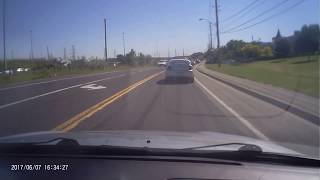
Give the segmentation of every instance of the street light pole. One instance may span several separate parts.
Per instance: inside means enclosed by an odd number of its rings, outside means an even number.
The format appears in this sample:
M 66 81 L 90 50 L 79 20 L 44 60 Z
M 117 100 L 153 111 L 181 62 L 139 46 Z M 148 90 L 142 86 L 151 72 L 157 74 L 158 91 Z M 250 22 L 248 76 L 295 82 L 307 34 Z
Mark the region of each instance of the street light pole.
M 6 38 L 5 40 L 6 36 L 5 31 L 6 30 L 5 26 L 6 22 L 5 21 L 6 19 L 5 14 L 6 14 L 5 12 L 6 0 L 3 0 L 3 48 L 4 52 L 3 55 L 4 67 L 4 71 L 8 70 L 7 69 L 6 58 Z
M 209 32 L 210 36 L 209 49 L 211 50 L 213 48 L 213 44 L 212 31 L 212 22 L 210 20 L 202 18 L 200 18 L 199 21 L 203 21 L 204 20 L 208 22 L 209 26 Z

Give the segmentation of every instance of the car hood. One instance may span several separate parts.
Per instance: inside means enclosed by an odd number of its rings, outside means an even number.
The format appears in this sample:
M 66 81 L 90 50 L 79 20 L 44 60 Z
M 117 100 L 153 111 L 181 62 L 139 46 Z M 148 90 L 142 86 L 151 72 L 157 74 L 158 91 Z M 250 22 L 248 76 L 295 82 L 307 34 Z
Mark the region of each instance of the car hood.
M 264 152 L 269 152 L 302 156 L 302 154 L 269 141 L 265 141 L 243 136 L 226 134 L 214 132 L 178 132 L 156 131 L 145 131 L 127 130 L 125 131 L 92 131 L 70 132 L 48 131 L 36 132 L 13 135 L 0 138 L 0 143 L 18 143 L 41 142 L 50 140 L 56 138 L 69 138 L 77 140 L 80 145 L 90 145 L 94 146 L 105 145 L 117 146 L 138 147 L 160 148 L 173 149 L 178 149 L 203 146 L 230 143 L 241 143 L 254 144 L 260 146 Z M 236 150 L 235 147 L 229 146 L 212 147 L 213 150 Z

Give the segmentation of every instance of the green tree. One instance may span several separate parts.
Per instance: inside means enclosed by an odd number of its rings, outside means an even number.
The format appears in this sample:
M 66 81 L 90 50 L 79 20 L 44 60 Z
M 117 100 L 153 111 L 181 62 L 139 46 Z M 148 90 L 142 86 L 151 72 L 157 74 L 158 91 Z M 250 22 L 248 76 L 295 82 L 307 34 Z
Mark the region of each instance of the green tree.
M 242 57 L 243 55 L 241 49 L 247 44 L 244 41 L 240 40 L 231 40 L 226 44 L 226 48 L 227 47 L 229 52 L 230 52 L 231 57 L 234 59 L 238 59 Z
M 118 62 L 120 62 L 122 64 L 127 64 L 125 56 L 124 56 L 120 54 L 116 56 L 118 57 L 116 58 Z
M 241 47 L 241 51 L 243 55 L 246 59 L 245 61 L 258 58 L 260 54 L 260 46 L 256 44 L 250 43 L 246 44 L 242 49 Z
M 126 58 L 127 64 L 132 65 L 134 64 L 134 62 L 136 55 L 136 53 L 132 48 L 129 53 L 126 54 Z
M 151 55 L 147 55 L 145 56 L 146 60 L 147 65 L 148 64 L 152 63 L 152 56 Z
M 273 56 L 272 49 L 272 47 L 270 46 L 261 46 L 259 49 L 259 57 L 264 58 L 269 58 Z
M 273 53 L 275 57 L 287 57 L 290 53 L 290 46 L 289 41 L 285 38 L 279 38 L 281 39 L 276 39 L 273 44 Z
M 142 65 L 146 64 L 146 60 L 144 54 L 140 52 L 137 58 L 136 58 L 138 62 L 136 62 L 140 65 Z
M 308 26 L 306 25 L 303 26 L 300 31 L 295 31 L 294 36 L 295 41 L 294 42 L 294 50 L 295 54 L 300 54 L 313 53 L 319 51 L 320 32 L 319 25 L 320 24 L 313 24 Z

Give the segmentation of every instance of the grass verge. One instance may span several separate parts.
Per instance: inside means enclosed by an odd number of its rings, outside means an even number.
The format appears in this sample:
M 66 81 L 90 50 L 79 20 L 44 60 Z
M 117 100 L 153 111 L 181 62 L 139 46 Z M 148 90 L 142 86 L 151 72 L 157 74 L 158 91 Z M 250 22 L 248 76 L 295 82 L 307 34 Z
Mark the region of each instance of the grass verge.
M 14 83 L 33 81 L 31 80 L 36 80 L 50 78 L 61 77 L 71 75 L 90 74 L 106 72 L 118 71 L 127 70 L 146 67 L 147 66 L 131 66 L 121 65 L 123 66 L 119 66 L 115 69 L 114 67 L 98 68 L 74 68 L 70 69 L 66 68 L 52 68 L 44 70 L 40 70 L 31 72 L 25 72 L 15 73 L 11 75 L 0 75 L 0 86 L 3 85 L 16 84 Z
M 219 68 L 217 64 L 206 64 L 207 68 L 212 70 L 231 75 L 244 78 L 263 83 L 268 84 L 303 93 L 315 97 L 319 97 L 319 55 L 314 56 L 306 56 L 289 58 L 285 58 L 277 59 L 266 61 L 259 61 L 250 63 L 238 64 L 224 64 Z

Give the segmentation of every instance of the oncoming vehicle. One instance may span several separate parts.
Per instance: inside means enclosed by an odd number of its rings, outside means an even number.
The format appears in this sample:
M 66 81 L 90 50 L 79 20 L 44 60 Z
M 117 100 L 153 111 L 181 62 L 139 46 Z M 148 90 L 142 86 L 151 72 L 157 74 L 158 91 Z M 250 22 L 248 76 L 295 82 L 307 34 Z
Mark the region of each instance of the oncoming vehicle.
M 166 67 L 167 66 L 168 60 L 161 60 L 156 64 L 160 67 Z
M 193 83 L 194 79 L 193 68 L 190 60 L 184 59 L 174 59 L 170 60 L 167 66 L 165 74 L 165 78 L 167 81 L 174 80 L 184 80 L 188 82 Z

